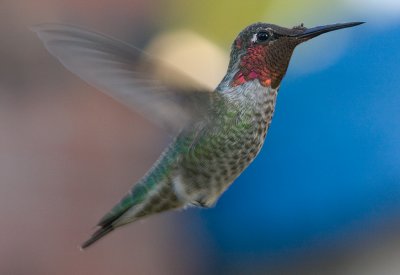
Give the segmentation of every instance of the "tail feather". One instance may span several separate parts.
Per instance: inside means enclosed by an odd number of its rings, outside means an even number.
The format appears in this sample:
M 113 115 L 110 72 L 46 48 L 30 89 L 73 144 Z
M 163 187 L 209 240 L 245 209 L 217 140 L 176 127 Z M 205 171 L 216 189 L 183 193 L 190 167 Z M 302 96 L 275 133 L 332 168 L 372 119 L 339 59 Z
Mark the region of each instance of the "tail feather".
M 110 225 L 99 228 L 91 237 L 82 244 L 80 248 L 83 250 L 90 246 L 97 241 L 115 229 L 114 228 L 110 223 Z
M 90 238 L 81 245 L 81 249 L 85 249 L 118 227 L 149 215 L 182 206 L 182 202 L 178 199 L 172 186 L 171 179 L 166 172 L 175 159 L 166 153 L 163 158 L 140 182 L 136 184 L 126 196 L 122 198 L 120 202 L 115 205 L 97 224 L 99 228 Z
M 130 209 L 135 206 L 143 202 L 144 198 L 147 193 L 146 189 L 143 185 L 139 184 L 134 187 L 134 190 L 121 199 L 121 201 L 112 208 L 111 211 L 104 215 L 97 225 L 99 229 L 93 233 L 91 237 L 81 245 L 81 249 L 84 249 L 90 246 L 97 241 L 115 229 L 117 227 L 121 225 L 116 224 L 117 220 L 122 216 Z
M 135 190 L 134 194 L 129 193 L 122 198 L 120 202 L 115 205 L 110 211 L 101 218 L 97 225 L 98 226 L 102 227 L 106 227 L 107 225 L 111 224 L 119 218 L 127 211 L 132 207 L 142 202 L 142 200 L 138 200 L 137 197 L 138 199 L 137 191 Z M 138 185 L 136 189 L 140 188 Z

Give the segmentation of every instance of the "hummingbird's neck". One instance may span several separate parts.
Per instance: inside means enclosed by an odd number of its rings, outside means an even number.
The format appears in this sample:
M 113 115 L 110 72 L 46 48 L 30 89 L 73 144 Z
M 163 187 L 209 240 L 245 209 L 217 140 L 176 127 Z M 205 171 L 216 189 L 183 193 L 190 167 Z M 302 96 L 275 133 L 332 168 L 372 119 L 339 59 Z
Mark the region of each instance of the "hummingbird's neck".
M 292 54 L 292 50 L 284 51 L 284 49 L 279 49 L 273 44 L 267 47 L 260 45 L 256 45 L 248 47 L 245 53 L 239 54 L 236 62 L 232 63 L 230 67 L 231 71 L 235 71 L 230 83 L 231 87 L 239 86 L 249 81 L 258 80 L 262 86 L 267 87 L 277 88 L 285 74 Z
M 271 86 L 272 81 L 272 77 L 271 70 L 267 67 L 266 60 L 266 55 L 263 47 L 261 46 L 249 48 L 246 53 L 241 56 L 240 59 L 236 65 L 238 69 L 231 82 L 231 86 L 238 86 L 250 81 L 258 79 L 261 85 L 267 87 Z

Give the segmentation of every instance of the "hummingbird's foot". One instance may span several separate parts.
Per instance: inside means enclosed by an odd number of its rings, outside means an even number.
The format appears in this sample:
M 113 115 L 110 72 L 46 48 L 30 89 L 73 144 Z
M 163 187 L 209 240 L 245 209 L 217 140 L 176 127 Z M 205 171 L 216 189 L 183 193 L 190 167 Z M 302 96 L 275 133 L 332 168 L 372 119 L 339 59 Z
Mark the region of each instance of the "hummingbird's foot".
M 196 207 L 203 208 L 208 208 L 210 207 L 206 202 L 201 200 L 196 200 L 198 201 L 191 202 L 191 206 L 192 205 Z
M 190 205 L 195 206 L 193 207 L 206 208 L 211 208 L 213 205 L 214 204 L 209 202 L 211 201 L 207 201 L 206 197 L 201 197 L 203 198 L 199 198 L 191 202 L 190 201 Z

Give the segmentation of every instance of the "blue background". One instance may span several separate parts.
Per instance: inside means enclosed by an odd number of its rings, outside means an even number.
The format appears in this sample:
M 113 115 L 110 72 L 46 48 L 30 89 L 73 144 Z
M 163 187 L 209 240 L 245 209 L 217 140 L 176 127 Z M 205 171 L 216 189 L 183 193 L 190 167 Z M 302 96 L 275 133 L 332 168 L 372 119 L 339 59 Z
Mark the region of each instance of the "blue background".
M 260 256 L 279 256 L 281 252 L 304 248 L 309 250 L 313 246 L 349 235 L 357 234 L 365 228 L 370 229 L 375 225 L 388 220 L 400 220 L 400 174 L 399 170 L 400 136 L 399 120 L 400 102 L 399 89 L 400 85 L 399 70 L 400 52 L 398 48 L 400 37 L 400 28 L 374 32 L 372 36 L 367 23 L 355 32 L 346 51 L 334 65 L 314 73 L 298 76 L 292 75 L 290 68 L 279 92 L 276 111 L 264 146 L 258 157 L 221 198 L 216 208 L 200 213 L 219 247 L 222 257 L 254 257 L 255 252 Z M 315 52 L 315 56 L 329 54 L 322 50 Z M 307 47 L 311 41 L 300 47 Z

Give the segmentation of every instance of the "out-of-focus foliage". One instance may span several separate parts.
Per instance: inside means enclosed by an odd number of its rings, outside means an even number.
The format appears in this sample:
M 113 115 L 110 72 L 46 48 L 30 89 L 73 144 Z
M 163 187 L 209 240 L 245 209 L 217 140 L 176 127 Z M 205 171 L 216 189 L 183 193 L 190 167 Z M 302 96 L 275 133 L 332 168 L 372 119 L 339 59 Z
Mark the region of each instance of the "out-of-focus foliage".
M 326 16 L 331 12 L 340 8 L 340 2 L 336 1 L 323 1 L 313 0 L 293 1 L 265 0 L 243 1 L 235 1 L 227 0 L 215 1 L 211 0 L 199 1 L 170 0 L 172 4 L 168 10 L 171 15 L 171 19 L 176 25 L 195 30 L 216 42 L 225 44 L 231 42 L 232 37 L 236 35 L 244 26 L 259 21 L 265 21 L 288 26 L 300 24 L 304 21 L 308 22 L 313 21 L 317 18 Z

